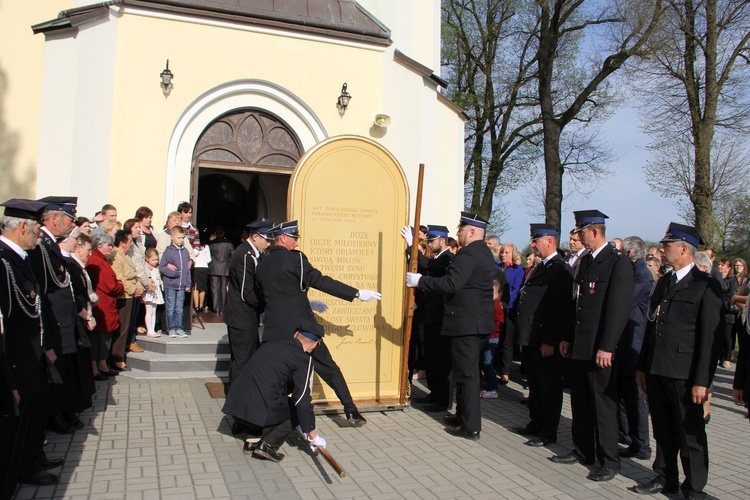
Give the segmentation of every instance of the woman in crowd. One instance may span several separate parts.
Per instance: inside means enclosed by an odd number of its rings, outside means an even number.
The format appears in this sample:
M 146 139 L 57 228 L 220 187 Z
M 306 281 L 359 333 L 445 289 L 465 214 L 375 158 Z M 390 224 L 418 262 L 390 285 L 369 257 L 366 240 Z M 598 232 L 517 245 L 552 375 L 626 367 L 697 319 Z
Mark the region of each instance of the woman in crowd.
M 736 314 L 739 310 L 733 300 L 739 289 L 739 282 L 734 274 L 732 262 L 728 259 L 722 259 L 719 264 L 719 270 L 722 275 L 722 323 L 720 327 L 722 331 L 721 342 L 721 347 L 719 361 L 719 366 L 726 368 L 730 368 L 730 362 L 734 348 L 732 337 L 736 321 Z
M 94 324 L 90 338 L 92 346 L 91 351 L 93 374 L 97 380 L 104 380 L 105 376 L 115 374 L 109 372 L 107 365 L 111 343 L 111 339 L 114 332 L 119 330 L 120 323 L 117 305 L 117 299 L 125 291 L 122 282 L 117 279 L 116 275 L 108 261 L 107 257 L 113 248 L 113 238 L 105 233 L 99 233 L 93 236 L 93 245 L 94 249 L 86 263 L 86 270 L 91 280 L 92 287 L 96 295 L 96 301 L 93 305 Z
M 735 326 L 732 335 L 732 346 L 737 345 L 737 341 L 740 337 L 740 334 L 745 334 L 745 326 L 744 318 L 746 302 L 750 293 L 750 273 L 748 273 L 747 265 L 745 260 L 741 258 L 736 258 L 733 265 L 735 274 L 738 280 L 738 291 L 732 298 L 733 303 L 735 304 L 740 312 L 736 316 Z
M 145 258 L 145 249 L 141 238 L 142 234 L 140 221 L 137 218 L 127 219 L 122 229 L 131 235 L 132 244 L 127 254 L 135 264 L 139 283 L 144 290 L 152 289 L 155 286 L 151 277 Z M 142 302 L 139 300 L 134 300 L 132 308 L 130 322 L 130 328 L 128 342 L 130 352 L 143 352 L 143 349 L 136 343 L 136 332 L 146 334 L 145 323 L 140 321 L 142 309 Z
M 102 228 L 105 234 L 111 235 L 113 239 L 116 232 L 121 229 L 122 225 L 119 221 L 109 219 L 102 222 Z
M 128 346 L 131 314 L 134 300 L 139 298 L 143 294 L 144 288 L 139 284 L 137 270 L 134 262 L 127 254 L 132 246 L 132 236 L 125 231 L 121 230 L 116 232 L 114 242 L 114 256 L 112 267 L 117 277 L 123 284 L 124 290 L 118 299 L 118 311 L 120 319 L 120 330 L 113 335 L 111 353 L 112 369 L 119 371 L 129 370 L 125 362 L 125 350 Z
M 90 220 L 85 217 L 78 217 L 75 223 L 79 230 L 80 234 L 90 235 L 91 231 Z
M 525 277 L 525 268 L 517 263 L 520 258 L 520 254 L 513 243 L 505 243 L 500 252 L 500 257 L 502 266 L 508 281 L 508 287 L 507 304 L 505 307 L 505 332 L 502 338 L 501 352 L 499 364 L 499 369 L 502 377 L 501 384 L 507 384 L 509 380 L 510 370 L 512 364 L 514 353 L 514 339 L 515 307 L 519 292 Z
M 144 250 L 151 248 L 156 248 L 157 243 L 155 230 L 152 226 L 153 213 L 151 209 L 145 206 L 141 206 L 136 212 L 134 218 L 140 222 L 141 235 L 140 235 L 138 244 L 142 246 Z

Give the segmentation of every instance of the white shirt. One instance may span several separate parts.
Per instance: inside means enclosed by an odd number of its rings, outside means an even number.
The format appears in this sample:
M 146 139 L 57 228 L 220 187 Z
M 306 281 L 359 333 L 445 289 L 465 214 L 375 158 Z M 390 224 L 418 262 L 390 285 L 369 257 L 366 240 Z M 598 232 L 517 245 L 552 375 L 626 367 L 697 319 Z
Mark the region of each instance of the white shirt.
M 557 251 L 555 251 L 546 258 L 542 260 L 543 265 L 546 265 L 553 257 L 557 255 Z
M 674 272 L 676 274 L 677 282 L 678 282 L 686 276 L 692 269 L 695 265 L 693 261 L 690 264 Z
M 2 241 L 12 249 L 24 260 L 26 259 L 27 255 L 26 251 L 24 250 L 18 245 L 4 236 L 0 235 L 0 241 Z
M 610 243 L 606 242 L 604 244 L 593 252 L 592 253 L 592 259 L 595 259 L 600 252 L 606 247 L 610 245 L 608 244 Z

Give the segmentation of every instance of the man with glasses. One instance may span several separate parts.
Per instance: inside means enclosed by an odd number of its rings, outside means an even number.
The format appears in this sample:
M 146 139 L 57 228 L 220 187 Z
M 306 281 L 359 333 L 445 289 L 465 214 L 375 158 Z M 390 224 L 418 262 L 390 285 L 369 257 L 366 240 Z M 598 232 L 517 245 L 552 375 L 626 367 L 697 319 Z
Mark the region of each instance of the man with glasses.
M 597 210 L 575 211 L 576 231 L 589 253 L 582 260 L 574 280 L 575 326 L 560 346 L 562 357 L 571 358 L 570 369 L 573 451 L 565 455 L 558 455 L 551 458 L 554 463 L 571 464 L 578 463 L 593 464 L 598 460 L 600 468 L 587 476 L 591 481 L 610 481 L 620 471 L 618 416 L 618 401 L 616 387 L 615 350 L 627 323 L 633 299 L 634 287 L 633 267 L 628 257 L 620 253 L 607 242 L 605 222 L 606 215 Z
M 307 297 L 307 290 L 311 287 L 344 300 L 351 302 L 356 298 L 364 302 L 374 299 L 381 300 L 381 294 L 371 290 L 359 290 L 325 275 L 311 265 L 304 253 L 296 250 L 300 234 L 297 220 L 280 223 L 272 229 L 275 244 L 269 251 L 267 256 L 257 266 L 256 277 L 265 302 L 265 316 L 263 336 L 263 342 L 286 339 L 293 335 L 301 320 L 315 322 L 310 302 Z M 341 370 L 333 359 L 325 343 L 321 342 L 313 353 L 316 371 L 325 382 L 332 388 L 343 405 L 347 421 L 353 425 L 363 425 L 368 420 L 357 410 Z

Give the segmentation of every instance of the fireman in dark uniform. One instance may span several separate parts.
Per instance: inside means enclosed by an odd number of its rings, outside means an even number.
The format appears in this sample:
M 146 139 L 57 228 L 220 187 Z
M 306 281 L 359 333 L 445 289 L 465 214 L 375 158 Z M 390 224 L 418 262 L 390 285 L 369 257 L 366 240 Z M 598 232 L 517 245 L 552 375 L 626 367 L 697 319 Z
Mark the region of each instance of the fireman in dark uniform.
M 274 245 L 257 268 L 256 275 L 265 303 L 265 313 L 263 342 L 287 338 L 293 333 L 299 324 L 301 318 L 311 322 L 316 322 L 306 293 L 311 287 L 344 300 L 352 301 L 356 298 L 362 301 L 381 300 L 380 293 L 370 290 L 358 290 L 346 284 L 324 275 L 311 265 L 304 253 L 295 250 L 300 233 L 297 221 L 288 221 L 275 226 L 273 230 Z M 347 420 L 354 425 L 363 425 L 367 420 L 358 411 L 340 369 L 333 359 L 326 345 L 322 342 L 315 351 L 313 357 L 317 373 L 334 391 L 343 405 Z
M 55 484 L 60 477 L 46 471 L 62 465 L 62 459 L 51 460 L 46 457 L 43 450 L 46 423 L 49 416 L 48 407 L 49 398 L 46 368 L 48 361 L 45 356 L 41 323 L 41 304 L 40 287 L 32 270 L 27 252 L 35 247 L 41 234 L 41 212 L 45 204 L 29 200 L 13 199 L 5 202 L 5 215 L 0 221 L 0 308 L 2 314 L 0 352 L 0 499 L 10 498 L 14 495 L 18 481 L 40 485 Z
M 263 343 L 236 379 L 235 389 L 230 392 L 222 411 L 244 421 L 257 428 L 256 434 L 262 434 L 260 441 L 256 443 L 252 438 L 245 443 L 244 452 L 259 458 L 279 462 L 285 457 L 278 449 L 292 430 L 295 424 L 312 447 L 326 447 L 326 440 L 316 431 L 315 418 L 311 401 L 311 390 L 314 373 L 312 353 L 318 346 L 324 334 L 323 327 L 303 317 L 302 324 L 291 336 L 287 335 L 275 341 Z

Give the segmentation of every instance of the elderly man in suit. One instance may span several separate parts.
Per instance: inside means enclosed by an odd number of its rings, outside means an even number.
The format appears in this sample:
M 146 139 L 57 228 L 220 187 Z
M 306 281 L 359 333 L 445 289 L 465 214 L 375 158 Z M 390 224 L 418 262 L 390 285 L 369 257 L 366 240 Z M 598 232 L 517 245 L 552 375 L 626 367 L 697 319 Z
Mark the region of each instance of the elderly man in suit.
M 417 273 L 407 273 L 406 282 L 408 287 L 416 287 L 429 293 L 442 294 L 446 300 L 441 334 L 451 338 L 451 354 L 452 368 L 456 386 L 457 413 L 446 417 L 447 425 L 446 430 L 451 434 L 475 440 L 480 438 L 481 423 L 479 359 L 483 343 L 494 330 L 493 279 L 496 271 L 492 253 L 484 242 L 487 221 L 475 214 L 462 211 L 457 234 L 461 248 L 456 254 L 445 276 L 439 277 L 423 276 Z
M 542 263 L 532 268 L 519 294 L 516 327 L 517 341 L 521 348 L 529 386 L 529 405 L 530 421 L 525 427 L 515 430 L 518 434 L 532 436 L 525 444 L 532 446 L 545 446 L 556 441 L 563 399 L 563 388 L 558 347 L 566 332 L 572 327 L 571 314 L 571 292 L 573 280 L 569 267 L 557 252 L 559 232 L 554 226 L 543 224 L 530 224 L 531 247 L 535 255 L 542 259 Z
M 679 483 L 678 454 L 681 458 L 685 479 L 680 487 L 686 499 L 705 498 L 704 488 L 708 475 L 708 446 L 702 405 L 707 396 L 712 376 L 712 348 L 720 323 L 721 285 L 709 275 L 699 270 L 692 260 L 697 246 L 703 242 L 696 228 L 671 222 L 662 241 L 666 260 L 674 270 L 659 280 L 650 300 L 647 330 L 639 360 L 636 378 L 639 387 L 647 392 L 657 449 L 656 459 L 652 467 L 658 475 L 651 482 L 636 486 L 634 491 L 644 494 L 664 493 L 669 494 L 677 493 Z
M 223 226 L 217 226 L 215 230 L 216 238 L 209 243 L 211 259 L 208 265 L 208 271 L 214 312 L 218 314 L 223 314 L 225 308 L 227 289 L 227 280 L 230 270 L 230 265 L 234 247 L 232 243 L 225 238 L 225 232 Z
M 594 464 L 598 459 L 599 469 L 589 474 L 588 479 L 595 481 L 609 481 L 620 471 L 618 443 L 618 401 L 616 384 L 615 351 L 627 323 L 633 298 L 634 280 L 632 264 L 628 258 L 609 245 L 606 238 L 605 215 L 598 210 L 574 211 L 577 232 L 589 252 L 581 261 L 575 281 L 575 324 L 570 336 L 559 345 L 563 357 L 571 358 L 570 369 L 573 451 L 565 455 L 551 457 L 552 462 L 567 464 L 581 463 Z

